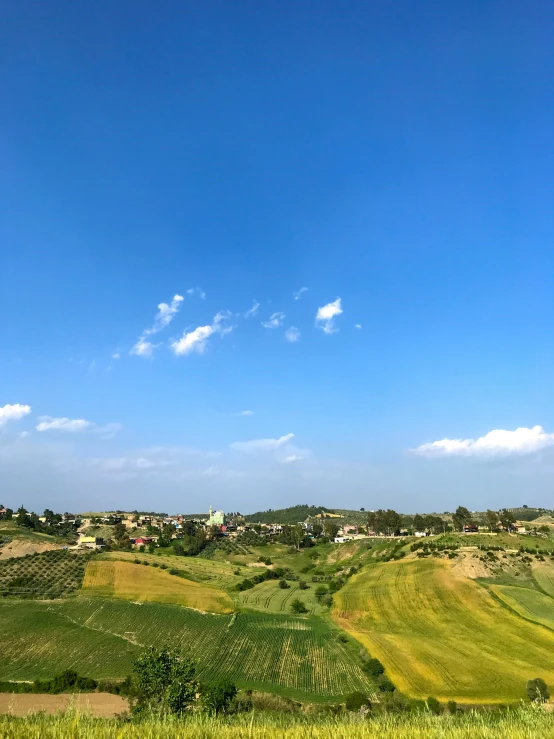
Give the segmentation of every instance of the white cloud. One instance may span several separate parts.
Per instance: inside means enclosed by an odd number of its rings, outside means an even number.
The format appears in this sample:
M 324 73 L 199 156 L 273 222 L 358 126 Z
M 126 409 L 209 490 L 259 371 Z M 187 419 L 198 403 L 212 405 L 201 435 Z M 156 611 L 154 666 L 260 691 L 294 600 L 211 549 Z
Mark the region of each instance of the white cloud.
M 36 427 L 37 431 L 41 432 L 53 430 L 73 433 L 88 429 L 94 426 L 93 423 L 84 419 L 70 419 L 65 417 L 59 418 L 54 418 L 47 416 L 41 416 L 39 419 L 39 423 Z
M 189 332 L 185 332 L 181 338 L 172 342 L 170 346 L 176 355 L 180 356 L 194 352 L 203 354 L 207 346 L 208 339 L 214 334 L 226 335 L 233 330 L 233 326 L 226 326 L 222 325 L 224 321 L 228 320 L 232 314 L 228 311 L 220 311 L 214 318 L 211 325 L 201 326 Z
M 158 306 L 158 313 L 156 314 L 154 323 L 152 328 L 146 330 L 144 333 L 148 335 L 157 333 L 168 325 L 178 311 L 181 303 L 184 299 L 182 295 L 175 294 L 170 304 L 164 303 L 160 303 Z
M 294 301 L 295 300 L 299 300 L 303 293 L 304 293 L 309 290 L 308 289 L 307 287 L 302 287 L 297 291 L 293 292 Z
M 300 339 L 301 333 L 296 327 L 292 326 L 285 331 L 285 337 L 288 342 L 292 343 L 296 342 Z
M 137 356 L 146 357 L 152 357 L 153 349 L 157 346 L 141 337 L 131 349 L 130 354 Z
M 256 315 L 261 304 L 255 301 L 254 301 L 253 305 L 249 310 L 244 313 L 244 318 L 248 318 L 252 317 Z
M 172 320 L 179 309 L 180 305 L 184 299 L 181 295 L 175 293 L 171 303 L 160 303 L 152 327 L 144 330 L 142 334 L 130 351 L 131 355 L 146 357 L 151 357 L 154 349 L 157 346 L 146 339 L 146 337 L 156 334 L 165 328 Z
M 12 420 L 18 420 L 31 413 L 31 408 L 29 405 L 17 404 L 7 404 L 0 408 L 0 428 Z
M 432 457 L 457 456 L 486 456 L 518 454 L 527 454 L 540 451 L 554 445 L 554 434 L 547 434 L 542 427 L 537 425 L 532 428 L 521 427 L 513 431 L 499 429 L 491 431 L 485 435 L 476 439 L 444 439 L 424 444 L 411 451 L 417 454 Z
M 332 334 L 338 330 L 335 326 L 334 318 L 344 313 L 341 304 L 341 298 L 337 298 L 334 302 L 329 303 L 319 308 L 316 315 L 316 324 L 327 334 Z
M 250 416 L 254 415 L 254 411 L 250 410 L 244 410 L 239 412 L 239 415 L 244 416 Z
M 268 321 L 261 323 L 266 328 L 277 328 L 281 326 L 286 316 L 283 312 L 274 312 L 270 317 Z
M 301 455 L 297 454 L 292 454 L 285 457 L 285 458 L 281 460 L 281 463 L 286 464 L 294 463 L 294 462 L 303 460 L 305 458 Z
M 355 328 L 360 329 L 362 329 L 362 325 L 360 324 L 355 324 Z
M 187 290 L 187 294 L 192 295 L 198 294 L 201 299 L 205 299 L 206 298 L 206 294 L 201 288 L 197 287 L 192 287 L 194 288 L 190 288 Z
M 35 429 L 40 432 L 57 431 L 68 433 L 76 433 L 89 430 L 103 439 L 112 439 L 122 428 L 121 424 L 115 423 L 109 423 L 102 426 L 90 421 L 83 419 L 70 419 L 66 417 L 56 418 L 48 416 L 40 416 L 38 424 Z
M 120 359 L 120 355 L 119 351 L 116 351 L 112 356 L 113 359 L 118 360 Z
M 20 432 L 18 436 L 22 439 L 26 438 L 30 436 L 30 433 L 27 431 L 22 431 L 24 432 Z
M 230 445 L 230 448 L 236 451 L 247 453 L 271 451 L 281 448 L 285 445 L 294 437 L 294 433 L 290 433 L 277 439 L 265 439 L 253 440 L 245 442 L 235 442 Z

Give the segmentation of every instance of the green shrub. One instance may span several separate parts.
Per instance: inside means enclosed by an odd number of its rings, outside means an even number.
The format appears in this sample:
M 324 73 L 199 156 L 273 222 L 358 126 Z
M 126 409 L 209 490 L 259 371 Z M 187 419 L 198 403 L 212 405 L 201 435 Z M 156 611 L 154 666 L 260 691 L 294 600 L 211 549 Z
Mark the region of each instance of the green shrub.
M 279 588 L 284 589 L 286 589 L 291 588 L 285 579 L 281 579 L 279 582 Z
M 345 705 L 348 711 L 353 711 L 358 712 L 362 707 L 367 706 L 371 706 L 366 696 L 360 692 L 353 692 L 346 697 Z
M 291 612 L 298 614 L 303 614 L 308 613 L 308 609 L 302 601 L 298 599 L 294 599 L 291 604 Z
M 441 706 L 439 702 L 436 698 L 432 697 L 428 697 L 426 702 L 428 710 L 435 715 L 439 715 L 441 712 Z

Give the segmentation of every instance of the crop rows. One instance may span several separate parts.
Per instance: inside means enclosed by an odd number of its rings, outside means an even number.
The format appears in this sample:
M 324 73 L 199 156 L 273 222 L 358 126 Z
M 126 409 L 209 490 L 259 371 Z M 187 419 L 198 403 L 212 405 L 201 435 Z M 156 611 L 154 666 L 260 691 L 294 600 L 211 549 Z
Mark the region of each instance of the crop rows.
M 350 657 L 332 629 L 319 619 L 305 619 L 265 614 L 212 615 L 168 605 L 145 603 L 141 605 L 124 601 L 77 598 L 50 604 L 10 604 L 10 610 L 0 603 L 0 639 L 7 644 L 5 679 L 29 679 L 50 676 L 61 669 L 78 666 L 81 673 L 96 677 L 119 677 L 128 673 L 133 658 L 144 645 L 169 645 L 187 650 L 197 661 L 200 679 L 207 680 L 226 675 L 240 687 L 261 689 L 300 698 L 318 700 L 342 696 L 356 690 L 370 691 L 371 683 L 360 668 Z M 25 625 L 21 632 L 21 639 L 16 639 L 18 614 L 27 608 Z
M 66 595 L 78 589 L 81 585 L 83 579 L 85 568 L 90 556 L 71 553 L 65 550 L 54 550 L 46 552 L 31 554 L 18 558 L 11 558 L 0 562 L 0 596 L 4 598 L 9 597 L 15 597 L 21 599 L 32 598 L 51 599 Z

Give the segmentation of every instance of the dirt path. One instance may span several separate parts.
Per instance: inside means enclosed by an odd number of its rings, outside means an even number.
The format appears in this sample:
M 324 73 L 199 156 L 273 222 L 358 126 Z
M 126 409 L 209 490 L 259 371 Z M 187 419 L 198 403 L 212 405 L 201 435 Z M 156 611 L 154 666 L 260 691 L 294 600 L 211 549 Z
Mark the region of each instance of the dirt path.
M 128 709 L 127 701 L 119 696 L 108 693 L 70 694 L 51 695 L 45 694 L 24 694 L 0 693 L 0 713 L 22 716 L 43 711 L 49 714 L 54 714 L 59 711 L 64 712 L 69 708 L 73 708 L 81 712 L 89 713 L 96 717 L 103 718 L 110 718 L 118 714 L 125 713 Z
M 21 539 L 16 539 L 0 547 L 0 559 L 6 559 L 14 557 L 22 557 L 28 554 L 32 554 L 38 552 L 43 552 L 56 549 L 61 549 L 63 545 L 57 545 L 50 542 L 44 542 Z

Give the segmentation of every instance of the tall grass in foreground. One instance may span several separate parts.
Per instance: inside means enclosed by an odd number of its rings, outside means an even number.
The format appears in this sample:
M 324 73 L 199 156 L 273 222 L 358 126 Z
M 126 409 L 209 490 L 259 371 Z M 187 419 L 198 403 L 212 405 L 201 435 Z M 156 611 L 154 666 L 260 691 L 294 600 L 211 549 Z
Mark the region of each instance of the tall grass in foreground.
M 336 718 L 274 716 L 249 714 L 224 720 L 198 715 L 183 721 L 172 719 L 147 719 L 139 723 L 124 723 L 113 720 L 95 719 L 70 713 L 58 716 L 37 715 L 26 718 L 0 717 L 0 739 L 160 739 L 293 739 L 434 739 L 487 739 L 491 737 L 502 737 L 508 739 L 540 739 L 554 736 L 554 717 L 541 709 L 530 707 L 501 713 L 485 712 L 435 716 L 429 714 L 381 715 L 374 718 L 362 719 L 356 716 Z

